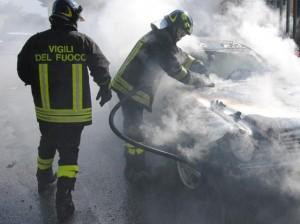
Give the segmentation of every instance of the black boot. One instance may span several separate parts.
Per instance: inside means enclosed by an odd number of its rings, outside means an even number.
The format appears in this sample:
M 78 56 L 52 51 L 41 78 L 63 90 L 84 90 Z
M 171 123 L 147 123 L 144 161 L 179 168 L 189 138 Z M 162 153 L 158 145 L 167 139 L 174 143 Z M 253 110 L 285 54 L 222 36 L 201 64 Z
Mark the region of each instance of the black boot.
M 41 193 L 42 193 L 48 189 L 51 184 L 55 182 L 56 178 L 56 174 L 53 174 L 53 171 L 51 167 L 50 169 L 42 170 L 38 169 L 36 174 L 38 185 L 38 192 Z
M 56 202 L 56 207 L 57 217 L 60 222 L 63 222 L 69 219 L 73 215 L 75 208 L 72 198 L 72 196 L 71 192 L 74 188 L 75 178 L 59 178 L 57 185 Z
M 150 173 L 147 168 L 146 165 L 145 159 L 145 155 L 144 153 L 140 155 L 131 155 L 126 153 L 126 164 L 124 173 L 126 178 L 131 184 L 138 185 L 143 185 L 149 183 L 150 179 Z
M 60 222 L 63 222 L 67 220 L 73 215 L 75 208 L 72 198 L 71 190 L 68 190 L 64 192 L 62 191 L 57 191 L 56 196 L 56 205 L 57 217 Z

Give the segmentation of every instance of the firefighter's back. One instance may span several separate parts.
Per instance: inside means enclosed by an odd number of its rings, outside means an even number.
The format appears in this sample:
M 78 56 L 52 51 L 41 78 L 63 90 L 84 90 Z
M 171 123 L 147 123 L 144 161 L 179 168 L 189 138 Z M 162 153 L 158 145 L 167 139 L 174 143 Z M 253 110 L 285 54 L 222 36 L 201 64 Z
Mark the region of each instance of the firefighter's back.
M 91 105 L 89 81 L 87 65 L 88 52 L 88 48 L 91 41 L 88 37 L 75 30 L 61 30 L 51 29 L 34 35 L 30 40 L 33 49 L 30 56 L 32 63 L 33 76 L 32 89 L 38 120 L 40 121 L 60 123 L 60 119 L 65 121 L 66 115 L 71 115 L 70 123 L 83 122 L 89 123 L 91 120 L 90 110 L 91 112 Z M 60 115 L 53 115 L 60 112 Z

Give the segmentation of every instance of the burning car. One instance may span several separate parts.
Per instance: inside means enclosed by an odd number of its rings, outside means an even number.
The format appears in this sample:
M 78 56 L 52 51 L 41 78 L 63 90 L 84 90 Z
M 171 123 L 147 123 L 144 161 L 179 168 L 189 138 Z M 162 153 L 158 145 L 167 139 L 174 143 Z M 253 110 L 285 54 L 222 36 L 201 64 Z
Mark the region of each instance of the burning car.
M 171 109 L 165 109 L 166 120 L 165 125 L 168 130 L 168 117 L 176 116 L 177 123 L 176 127 L 184 127 L 175 134 L 180 143 L 176 145 L 176 151 L 192 163 L 199 172 L 178 161 L 177 166 L 180 178 L 186 187 L 193 189 L 198 187 L 209 175 L 231 177 L 236 180 L 241 180 L 251 177 L 263 178 L 266 173 L 275 171 L 279 173 L 292 167 L 300 161 L 300 118 L 297 118 L 297 110 L 292 114 L 290 109 L 296 107 L 276 98 L 276 104 L 268 105 L 271 95 L 267 94 L 260 94 L 259 90 L 266 91 L 268 84 L 262 84 L 272 72 L 263 58 L 247 46 L 231 41 L 220 42 L 207 42 L 201 43 L 202 50 L 198 52 L 193 52 L 193 56 L 203 62 L 209 73 L 212 73 L 216 80 L 216 88 L 200 91 L 193 94 L 193 100 L 190 96 L 180 100 L 181 95 L 172 96 L 176 102 Z M 280 110 L 272 110 L 277 106 Z

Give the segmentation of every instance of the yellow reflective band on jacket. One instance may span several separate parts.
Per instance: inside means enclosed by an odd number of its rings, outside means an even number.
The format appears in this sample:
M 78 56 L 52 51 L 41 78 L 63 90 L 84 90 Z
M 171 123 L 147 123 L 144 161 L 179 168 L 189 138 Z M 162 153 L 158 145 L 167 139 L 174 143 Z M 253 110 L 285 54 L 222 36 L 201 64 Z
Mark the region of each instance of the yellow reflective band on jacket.
M 92 122 L 92 111 L 91 107 L 87 108 L 83 108 L 83 64 L 72 64 L 72 108 L 68 109 L 55 109 L 51 108 L 50 104 L 49 89 L 49 84 L 48 64 L 39 64 L 40 91 L 42 103 L 42 107 L 35 106 L 37 119 L 42 121 L 54 123 L 71 123 Z
M 111 85 L 113 89 L 117 90 L 126 95 L 133 90 L 133 87 L 121 77 L 120 76 L 114 78 Z M 146 93 L 142 91 L 137 91 L 135 95 L 132 96 L 133 99 L 138 102 L 144 105 L 149 106 L 150 106 L 150 96 Z
M 82 109 L 83 96 L 82 85 L 82 64 L 73 64 L 72 67 L 72 82 L 73 96 L 73 109 L 74 111 L 78 111 Z
M 111 88 L 120 92 L 126 95 L 134 89 L 132 85 L 129 83 L 122 77 L 126 68 L 128 65 L 136 56 L 140 51 L 144 44 L 143 40 L 140 40 L 135 46 L 130 53 L 121 67 L 118 71 L 115 77 L 111 82 Z M 135 95 L 132 96 L 133 99 L 141 104 L 146 105 L 144 106 L 150 107 L 151 103 L 149 94 L 146 93 L 142 91 L 138 91 Z
M 195 60 L 195 58 L 189 55 L 187 55 L 187 57 L 183 63 L 181 67 L 181 70 L 173 77 L 179 81 L 183 80 L 184 79 L 185 79 L 188 74 L 188 71 L 192 65 Z
M 190 55 L 187 55 L 187 57 L 183 63 L 182 65 L 185 69 L 189 70 L 193 63 L 196 59 Z
M 37 163 L 38 169 L 43 170 L 44 170 L 48 169 L 52 167 L 53 161 L 55 159 L 51 158 L 53 159 L 41 159 L 39 156 L 37 159 Z
M 43 108 L 48 109 L 50 108 L 49 91 L 48 71 L 48 64 L 39 64 L 39 76 L 40 86 L 40 90 L 42 105 Z
M 37 118 L 40 120 L 48 122 L 63 123 L 73 123 L 88 122 L 92 120 L 92 110 L 91 108 L 83 109 L 79 110 L 81 111 L 75 111 L 71 109 L 70 110 L 64 109 L 45 109 L 37 107 L 35 107 L 36 111 Z
M 144 153 L 144 149 L 137 147 L 134 146 L 134 145 L 127 143 L 126 142 L 125 147 L 126 149 L 128 154 L 133 155 L 140 155 Z
M 130 53 L 123 64 L 122 65 L 120 69 L 118 71 L 116 75 L 116 77 L 121 76 L 122 76 L 125 70 L 128 65 L 135 57 L 140 51 L 142 47 L 144 44 L 145 43 L 141 40 L 139 40 Z
M 58 169 L 57 173 L 57 177 L 61 177 L 76 178 L 76 176 L 79 170 L 79 166 L 77 165 L 61 165 L 63 166 L 59 166 Z
M 173 77 L 179 81 L 183 80 L 188 74 L 188 72 L 186 68 L 182 66 L 181 65 L 181 70 L 174 76 Z

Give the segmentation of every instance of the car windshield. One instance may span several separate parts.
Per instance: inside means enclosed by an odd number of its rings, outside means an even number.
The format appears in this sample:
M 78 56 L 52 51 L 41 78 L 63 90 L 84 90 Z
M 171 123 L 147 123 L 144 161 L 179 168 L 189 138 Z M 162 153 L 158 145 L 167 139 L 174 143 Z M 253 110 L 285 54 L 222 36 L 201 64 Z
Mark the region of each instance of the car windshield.
M 236 50 L 232 49 L 232 50 L 227 49 L 225 50 L 207 50 L 203 52 L 203 56 L 200 58 L 204 63 L 209 73 L 213 73 L 222 78 L 227 79 L 245 79 L 254 74 L 260 74 L 267 70 L 264 62 L 262 58 L 261 58 L 249 49 L 240 49 Z

